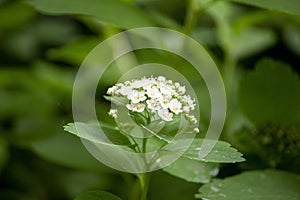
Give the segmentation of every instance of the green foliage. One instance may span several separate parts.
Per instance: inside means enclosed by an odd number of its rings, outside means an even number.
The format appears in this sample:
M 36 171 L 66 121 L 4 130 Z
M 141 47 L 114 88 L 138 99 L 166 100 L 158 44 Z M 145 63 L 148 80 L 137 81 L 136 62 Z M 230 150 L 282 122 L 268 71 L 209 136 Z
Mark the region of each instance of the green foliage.
M 113 145 L 111 144 L 118 145 L 125 145 L 129 146 L 130 144 L 128 138 L 121 134 L 119 130 L 116 127 L 105 124 L 99 124 L 101 127 L 102 131 L 100 130 L 99 129 L 98 125 L 94 123 L 84 123 L 78 122 L 76 123 L 69 123 L 68 125 L 64 126 L 64 130 L 79 137 L 83 139 L 88 140 L 94 143 L 106 145 Z M 108 138 L 104 138 L 106 137 L 99 135 L 102 133 Z
M 246 161 L 244 160 L 246 159 L 242 158 L 242 154 L 235 149 L 231 147 L 232 146 L 228 143 L 223 141 L 207 140 L 196 138 L 193 142 L 189 147 L 187 151 L 183 154 L 183 156 L 190 159 L 202 161 L 206 162 L 219 163 L 232 163 Z M 205 148 L 209 149 L 210 150 L 207 155 L 206 154 L 203 158 L 201 153 L 205 154 L 207 153 Z M 205 140 L 207 146 L 202 147 L 202 146 Z M 214 142 L 215 144 L 212 149 L 209 148 Z
M 44 159 L 49 161 L 60 165 L 74 168 L 84 170 L 88 170 L 97 171 L 102 170 L 102 165 L 88 153 L 81 142 L 76 138 L 70 135 L 67 135 L 61 132 L 57 134 L 44 140 L 32 143 L 32 148 L 35 153 Z
M 269 170 L 264 171 L 251 171 L 242 173 L 242 174 L 227 178 L 223 180 L 215 180 L 211 183 L 205 185 L 199 189 L 200 194 L 195 195 L 198 198 L 214 200 L 236 200 L 240 199 L 247 200 L 254 199 L 267 200 L 274 199 L 283 200 L 287 199 L 296 200 L 300 198 L 299 188 L 300 186 L 300 181 L 298 175 L 281 171 Z
M 296 26 L 292 25 L 288 26 L 287 25 L 284 29 L 284 39 L 286 43 L 290 48 L 293 51 L 297 54 L 300 55 L 300 28 Z
M 85 192 L 81 194 L 76 198 L 74 199 L 77 200 L 121 200 L 121 199 L 110 193 L 102 191 L 89 191 Z
M 245 115 L 254 123 L 258 125 L 261 125 L 269 123 L 292 124 L 299 122 L 300 118 L 300 81 L 299 76 L 292 71 L 289 66 L 281 62 L 270 60 L 272 59 L 264 59 L 257 63 L 254 71 L 246 75 L 241 81 L 239 89 L 239 103 Z
M 300 11 L 300 2 L 297 0 L 292 0 L 288 1 L 282 0 L 275 0 L 271 1 L 267 0 L 228 0 L 235 2 L 248 5 L 255 6 L 259 7 L 276 11 L 278 11 L 294 15 L 296 15 L 300 16 L 299 9 Z
M 221 46 L 227 55 L 232 59 L 236 60 L 254 55 L 266 49 L 275 44 L 276 40 L 276 36 L 273 31 L 265 28 L 254 27 L 250 27 L 246 26 L 237 30 L 237 24 L 239 24 L 239 20 L 243 20 L 243 17 L 234 21 L 236 17 L 237 9 L 233 5 L 223 1 L 219 1 L 208 9 L 208 13 L 212 16 L 216 23 L 218 30 L 217 28 L 218 39 Z M 245 23 L 242 24 L 245 26 Z
M 259 199 L 264 200 L 283 199 L 299 199 L 299 175 L 300 164 L 299 157 L 300 85 L 299 81 L 300 29 L 300 2 L 296 0 L 229 0 L 225 1 L 205 0 L 90 0 L 86 1 L 74 0 L 61 1 L 55 0 L 34 0 L 18 1 L 0 0 L 0 181 L 0 199 L 119 199 L 115 194 L 123 199 L 139 199 L 140 188 L 137 175 L 121 173 L 104 166 L 91 156 L 78 137 L 102 144 L 119 145 L 131 152 L 143 140 L 132 146 L 127 134 L 116 129 L 108 115 L 109 105 L 103 97 L 107 88 L 116 82 L 123 75 L 120 67 L 130 65 L 121 58 L 111 65 L 106 72 L 97 89 L 95 109 L 105 134 L 101 136 L 93 124 L 79 124 L 80 134 L 72 122 L 72 91 L 74 79 L 79 66 L 91 50 L 102 41 L 112 35 L 131 28 L 150 26 L 166 27 L 187 34 L 204 45 L 217 64 L 224 79 L 228 97 L 227 120 L 221 138 L 204 159 L 198 151 L 204 148 L 202 139 L 196 139 L 190 148 L 175 162 L 168 167 L 151 175 L 148 199 L 193 199 L 195 191 L 201 186 L 197 198 L 216 200 L 221 199 Z M 209 94 L 202 78 L 195 75 L 195 70 L 183 59 L 168 52 L 150 49 L 132 51 L 138 64 L 151 63 L 159 63 L 171 66 L 186 77 L 197 93 L 200 107 L 200 132 L 197 138 L 202 138 L 209 125 L 211 108 Z M 156 135 L 147 141 L 147 151 L 154 151 L 166 144 L 171 144 L 179 126 L 178 120 L 164 124 L 155 123 L 147 126 L 146 133 Z M 154 128 L 159 129 L 164 126 L 160 133 L 148 132 Z M 66 130 L 74 135 L 66 134 L 61 127 L 65 125 Z M 272 168 L 274 170 L 260 171 L 256 170 Z M 122 155 L 111 155 L 114 159 Z M 155 75 L 162 75 L 158 70 Z M 267 56 L 271 58 L 259 60 Z M 101 191 L 109 191 L 113 194 Z
M 123 28 L 133 28 L 145 26 L 153 26 L 153 24 L 149 18 L 139 9 L 129 4 L 116 0 L 100 0 L 102 1 L 94 0 L 83 1 L 77 0 L 66 0 L 68 1 L 50 0 L 46 1 L 42 0 L 28 0 L 28 2 L 35 6 L 35 8 L 45 13 L 60 15 L 65 14 L 88 15 L 96 18 L 102 22 L 106 23 L 110 23 Z
M 31 20 L 33 19 L 36 14 L 33 8 L 23 2 L 21 4 L 19 1 L 15 1 L 14 3 L 6 5 L 7 6 L 0 7 L 0 28 L 4 30 L 8 30 L 9 31 L 13 29 L 17 29 L 20 26 L 27 23 Z
M 208 183 L 211 179 L 212 177 L 216 176 L 219 170 L 217 164 L 210 163 L 206 163 L 199 161 L 192 160 L 184 157 L 181 157 L 169 166 L 162 170 L 172 175 L 180 178 L 185 180 L 189 182 L 200 183 Z

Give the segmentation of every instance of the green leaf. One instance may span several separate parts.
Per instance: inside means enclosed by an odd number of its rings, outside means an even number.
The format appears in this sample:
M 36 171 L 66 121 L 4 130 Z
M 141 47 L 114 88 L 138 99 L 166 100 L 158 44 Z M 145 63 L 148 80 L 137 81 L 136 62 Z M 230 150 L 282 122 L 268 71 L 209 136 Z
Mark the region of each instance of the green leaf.
M 232 49 L 232 55 L 236 58 L 242 58 L 249 57 L 258 53 L 262 51 L 275 44 L 276 42 L 276 36 L 274 32 L 270 30 L 266 29 L 253 28 L 249 28 L 239 33 L 233 34 L 235 35 L 232 45 L 231 43 Z
M 121 200 L 120 198 L 110 193 L 103 191 L 89 191 L 85 192 L 81 194 L 76 198 L 74 199 L 77 200 Z
M 99 38 L 91 37 L 87 37 L 76 40 L 76 41 L 63 46 L 59 48 L 51 49 L 47 52 L 47 57 L 52 60 L 61 61 L 65 61 L 69 63 L 79 65 L 91 51 L 92 49 L 98 45 L 101 41 Z
M 237 18 L 236 13 L 237 15 L 238 11 L 232 4 L 223 1 L 219 1 L 208 9 L 209 14 L 213 17 L 216 22 L 217 29 L 216 32 L 221 46 L 226 53 L 231 56 L 236 60 L 254 55 L 268 48 L 276 43 L 276 35 L 273 31 L 263 28 L 265 29 L 260 28 L 248 27 L 247 26 L 242 29 L 240 24 L 237 19 L 234 24 L 231 18 Z M 238 20 L 239 19 L 243 17 L 238 16 Z
M 29 22 L 36 14 L 34 10 L 31 6 L 19 1 L 15 1 L 12 3 L 10 3 L 0 7 L 0 27 L 2 30 L 7 29 L 12 29 L 19 28 L 23 25 Z
M 85 148 L 79 139 L 63 132 L 62 133 L 56 134 L 43 140 L 32 142 L 32 150 L 41 157 L 51 162 L 56 163 L 60 165 L 82 170 L 99 171 L 105 169 L 102 164 L 91 156 Z
M 116 105 L 124 106 L 129 103 L 128 99 L 124 98 L 125 97 L 110 96 L 104 96 L 105 99 Z
M 169 166 L 162 170 L 172 175 L 185 180 L 189 182 L 200 183 L 208 183 L 213 176 L 216 176 L 219 170 L 217 164 L 213 163 L 204 163 L 199 161 L 193 160 L 187 158 L 181 157 Z
M 251 200 L 255 199 L 264 200 L 300 200 L 300 194 L 299 190 L 300 186 L 300 176 L 295 174 L 290 173 L 281 171 L 269 170 L 265 171 L 251 171 L 242 173 L 242 174 L 227 178 L 223 180 L 215 180 L 211 183 L 205 185 L 200 188 L 199 191 L 200 194 L 196 194 L 196 198 L 199 198 L 213 200 Z
M 190 159 L 202 161 L 206 162 L 221 163 L 232 163 L 246 161 L 244 160 L 246 159 L 242 158 L 242 154 L 235 149 L 231 147 L 232 146 L 228 143 L 223 141 L 205 140 L 207 146 L 208 145 L 209 146 L 215 144 L 212 149 L 203 159 L 201 155 L 201 151 L 205 151 L 207 150 L 203 149 L 202 144 L 204 143 L 204 139 L 196 138 L 187 150 L 182 156 Z M 206 152 L 202 152 L 203 153 L 208 153 Z
M 290 66 L 281 62 L 274 61 L 270 59 L 263 59 L 256 64 L 255 70 L 248 74 L 241 80 L 239 88 L 239 104 L 244 114 L 254 123 L 258 125 L 269 123 L 290 124 L 299 122 L 300 112 L 300 80 L 298 75 L 291 70 Z
M 150 17 L 158 24 L 162 26 L 162 27 L 169 28 L 174 30 L 178 30 L 178 32 L 181 28 L 180 24 L 166 14 L 162 12 L 156 11 L 158 10 L 148 10 L 147 12 L 149 16 Z
M 258 7 L 272 10 L 300 16 L 300 11 L 299 13 L 300 7 L 300 1 L 298 0 L 256 0 L 228 0 L 234 2 Z
M 284 40 L 287 46 L 295 53 L 299 56 L 300 56 L 300 30 L 299 26 L 295 26 L 289 25 L 291 26 L 286 26 L 284 29 Z
M 106 124 L 101 123 L 100 125 L 102 130 L 105 135 L 100 134 L 101 132 L 98 127 L 97 124 L 93 123 L 86 123 L 76 122 L 76 127 L 74 123 L 70 123 L 65 126 L 64 125 L 64 130 L 77 136 L 83 139 L 85 139 L 91 142 L 99 144 L 103 143 L 105 145 L 125 145 L 130 146 L 131 144 L 127 137 L 120 133 L 120 131 L 114 127 Z M 79 129 L 80 131 L 77 130 Z
M 122 2 L 118 0 L 88 0 L 84 1 L 78 0 L 63 0 L 65 1 L 57 0 L 28 0 L 28 2 L 35 6 L 35 8 L 42 12 L 49 14 L 60 15 L 65 14 L 86 15 L 94 17 L 100 20 L 100 21 L 110 23 L 120 27 L 128 29 L 146 26 L 152 26 L 154 25 L 151 21 L 142 11 L 135 7 L 127 3 Z

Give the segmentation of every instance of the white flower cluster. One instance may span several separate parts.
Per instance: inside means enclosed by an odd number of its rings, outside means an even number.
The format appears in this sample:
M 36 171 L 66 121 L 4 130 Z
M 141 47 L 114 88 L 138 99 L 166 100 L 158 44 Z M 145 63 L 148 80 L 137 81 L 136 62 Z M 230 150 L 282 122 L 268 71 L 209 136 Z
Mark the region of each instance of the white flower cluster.
M 186 95 L 186 88 L 177 82 L 174 83 L 172 80 L 168 80 L 162 76 L 158 77 L 152 77 L 148 78 L 144 77 L 142 79 L 127 81 L 123 83 L 119 83 L 111 87 L 107 90 L 107 94 L 111 96 L 123 97 L 127 98 L 129 103 L 126 105 L 127 109 L 131 111 L 140 113 L 147 109 L 155 116 L 165 121 L 172 121 L 174 115 L 178 115 L 184 113 L 186 117 L 189 121 L 193 123 L 197 123 L 195 116 L 188 114 L 195 109 L 195 100 L 188 95 Z M 117 114 L 116 110 L 113 109 L 108 113 L 115 118 Z

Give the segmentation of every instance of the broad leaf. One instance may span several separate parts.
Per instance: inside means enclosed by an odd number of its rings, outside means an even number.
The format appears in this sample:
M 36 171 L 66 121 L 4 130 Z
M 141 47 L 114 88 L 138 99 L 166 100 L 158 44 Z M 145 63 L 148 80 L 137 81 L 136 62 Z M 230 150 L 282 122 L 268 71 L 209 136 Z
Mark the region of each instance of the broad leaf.
M 120 198 L 110 193 L 103 191 L 89 191 L 85 192 L 81 194 L 76 198 L 74 199 L 77 200 L 121 200 Z
M 96 123 L 84 123 L 76 122 L 76 126 L 74 123 L 70 123 L 65 126 L 64 125 L 64 130 L 77 136 L 81 138 L 89 141 L 95 143 L 100 144 L 102 143 L 106 145 L 131 145 L 130 140 L 129 142 L 128 138 L 121 134 L 119 130 L 118 131 L 115 127 L 105 124 L 100 124 L 102 131 L 99 128 Z
M 213 17 L 216 22 L 217 30 L 217 35 L 221 46 L 226 53 L 231 56 L 236 60 L 254 55 L 268 48 L 276 43 L 276 36 L 274 32 L 268 29 L 243 27 L 243 29 L 240 28 L 238 29 L 236 24 L 233 24 L 232 18 L 236 18 L 236 13 L 238 12 L 235 7 L 231 4 L 223 1 L 219 1 L 208 9 L 208 13 Z
M 248 28 L 239 33 L 234 34 L 234 39 L 232 45 L 231 43 L 232 49 L 232 55 L 237 58 L 242 58 L 249 57 L 258 53 L 262 51 L 275 44 L 276 42 L 276 36 L 274 32 L 270 30 L 266 29 L 252 28 Z
M 208 183 L 212 177 L 217 175 L 219 170 L 217 164 L 213 163 L 206 163 L 182 157 L 181 157 L 169 166 L 162 170 L 172 175 L 185 180 L 189 182 L 200 183 Z
M 34 9 L 30 6 L 24 3 L 20 3 L 19 1 L 15 1 L 15 2 L 9 4 L 5 4 L 5 5 L 0 7 L 0 27 L 2 30 L 9 29 L 19 28 L 23 25 L 27 23 L 31 20 L 32 20 L 35 15 L 35 13 Z
M 285 27 L 284 32 L 284 38 L 285 42 L 290 49 L 295 53 L 300 56 L 300 30 L 299 26 L 294 26 L 290 25 L 290 26 Z
M 207 146 L 214 145 L 212 149 L 208 152 L 207 151 L 207 150 L 202 147 L 203 142 L 204 144 L 204 139 L 202 139 L 196 138 L 188 149 L 182 156 L 190 159 L 202 161 L 206 162 L 223 163 L 230 163 L 241 162 L 245 160 L 246 159 L 242 158 L 242 154 L 235 149 L 231 147 L 229 143 L 222 141 L 206 140 L 206 142 Z M 209 153 L 204 157 L 200 156 L 204 153 Z
M 106 96 L 105 94 L 104 98 L 112 103 L 116 105 L 123 106 L 124 106 L 129 103 L 128 99 L 127 99 L 123 97 L 111 96 Z
M 273 123 L 286 124 L 295 123 L 299 120 L 300 114 L 300 80 L 298 75 L 292 71 L 290 67 L 282 62 L 278 62 L 268 59 L 264 59 L 257 63 L 255 70 L 244 77 L 240 83 L 239 90 L 239 104 L 244 114 L 253 122 L 258 125 L 269 123 Z
M 300 11 L 299 13 L 300 7 L 300 1 L 298 0 L 227 0 L 243 4 L 260 7 L 261 8 L 269 9 L 271 10 L 278 11 L 294 15 L 296 15 L 300 16 Z
M 264 200 L 296 200 L 300 199 L 300 194 L 299 190 L 300 186 L 300 176 L 295 174 L 290 173 L 281 171 L 269 170 L 265 171 L 251 171 L 242 173 L 242 174 L 227 178 L 223 180 L 215 180 L 211 183 L 207 184 L 203 186 L 199 189 L 199 194 L 196 194 L 196 198 L 199 198 L 213 200 L 251 200 L 255 199 Z
M 49 14 L 61 15 L 65 14 L 86 15 L 94 17 L 103 22 L 111 23 L 123 28 L 131 29 L 132 28 L 147 26 L 153 26 L 153 24 L 143 12 L 136 7 L 118 0 L 88 0 L 84 1 L 78 0 L 63 0 L 65 1 L 57 0 L 28 0 L 28 2 L 35 6 L 35 8 L 42 12 Z
M 41 157 L 46 160 L 60 165 L 82 170 L 86 170 L 97 171 L 105 169 L 100 163 L 89 154 L 79 139 L 73 136 L 67 134 L 63 132 L 63 133 L 56 134 L 50 137 L 43 140 L 32 143 L 32 149 L 35 153 Z
M 88 38 L 82 38 L 59 48 L 51 49 L 47 52 L 47 57 L 51 59 L 52 60 L 61 61 L 65 61 L 71 64 L 74 64 L 79 65 L 91 51 L 92 49 L 98 45 L 101 41 L 99 38 L 94 38 L 90 37 Z

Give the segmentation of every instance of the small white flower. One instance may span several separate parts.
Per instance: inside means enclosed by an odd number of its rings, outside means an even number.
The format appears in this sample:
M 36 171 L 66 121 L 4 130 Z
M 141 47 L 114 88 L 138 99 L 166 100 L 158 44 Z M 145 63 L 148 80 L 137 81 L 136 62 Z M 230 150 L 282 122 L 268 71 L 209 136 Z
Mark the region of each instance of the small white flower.
M 183 95 L 186 91 L 186 90 L 185 86 L 179 86 L 177 89 L 177 91 L 179 95 Z
M 132 92 L 132 88 L 129 86 L 124 86 L 124 85 L 120 87 L 119 92 L 121 95 L 126 96 L 130 95 Z
M 182 104 L 176 99 L 172 99 L 169 104 L 169 108 L 173 113 L 178 114 L 182 112 L 181 107 L 182 109 Z
M 128 104 L 126 105 L 127 109 L 128 109 L 134 112 L 143 112 L 145 108 L 145 104 L 142 104 L 139 103 L 135 104 Z
M 188 113 L 190 112 L 190 110 L 189 106 L 183 106 L 183 112 Z
M 201 132 L 200 131 L 199 128 L 194 128 L 194 132 L 197 133 Z
M 135 104 L 145 100 L 148 98 L 145 96 L 145 92 L 144 91 L 140 91 L 134 90 L 128 95 L 128 97 L 132 102 L 133 103 Z
M 116 91 L 118 88 L 117 86 L 113 86 L 113 87 L 108 88 L 107 93 L 109 95 L 114 95 Z
M 109 109 L 111 110 L 107 113 L 114 118 L 117 118 L 117 113 L 118 113 L 116 109 Z
M 157 110 L 161 109 L 160 102 L 156 99 L 151 99 L 146 101 L 147 105 L 147 107 L 151 110 Z
M 169 108 L 170 99 L 171 101 L 172 97 L 170 96 L 164 95 L 163 97 L 162 95 L 159 99 L 160 104 L 163 109 L 165 109 Z
M 160 118 L 165 121 L 172 121 L 173 119 L 173 114 L 171 113 L 166 109 L 160 109 L 162 110 L 158 110 L 158 112 L 157 112 Z
M 164 95 L 169 96 L 173 94 L 174 94 L 174 90 L 171 86 L 164 84 L 159 84 L 160 92 Z
M 134 80 L 131 84 L 132 87 L 136 89 L 138 89 L 144 87 L 144 86 L 149 84 L 149 81 L 146 79 L 142 79 L 140 80 Z
M 158 86 L 153 86 L 149 88 L 148 88 L 146 93 L 148 97 L 153 98 L 160 98 L 162 95 L 157 87 Z
M 130 81 L 126 81 L 125 80 L 124 85 L 128 86 L 132 84 L 131 83 Z
M 158 76 L 157 79 L 159 82 L 165 82 L 166 80 L 167 79 L 163 76 Z
M 186 114 L 185 116 L 187 120 L 189 120 L 192 124 L 196 124 L 197 122 L 197 121 L 196 117 L 192 115 Z
M 190 110 L 194 110 L 195 108 L 195 100 L 194 100 L 188 95 L 184 95 L 183 97 L 183 101 L 188 107 L 189 105 Z

